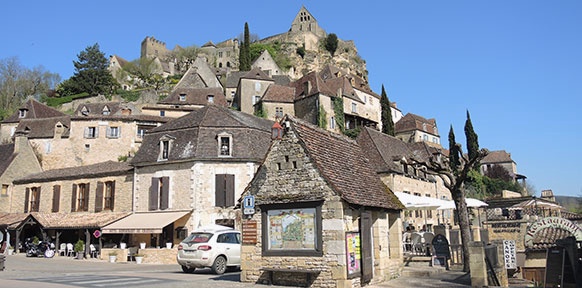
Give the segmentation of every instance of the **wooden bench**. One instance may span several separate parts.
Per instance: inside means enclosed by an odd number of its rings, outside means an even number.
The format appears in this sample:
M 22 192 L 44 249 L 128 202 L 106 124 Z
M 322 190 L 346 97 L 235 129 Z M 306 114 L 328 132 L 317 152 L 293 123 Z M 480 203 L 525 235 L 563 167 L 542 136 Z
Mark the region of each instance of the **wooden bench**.
M 260 270 L 268 273 L 269 284 L 271 285 L 275 285 L 274 282 L 273 276 L 274 272 L 288 273 L 292 273 L 305 274 L 306 276 L 306 283 L 305 287 L 309 287 L 311 283 L 312 279 L 312 275 L 320 274 L 321 270 L 310 269 L 292 268 L 261 268 Z

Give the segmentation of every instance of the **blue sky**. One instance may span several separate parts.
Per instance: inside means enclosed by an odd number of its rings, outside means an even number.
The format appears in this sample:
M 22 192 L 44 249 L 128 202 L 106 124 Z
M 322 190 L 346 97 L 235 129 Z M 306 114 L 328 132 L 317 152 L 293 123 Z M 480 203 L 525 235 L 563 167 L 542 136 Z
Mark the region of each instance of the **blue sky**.
M 369 4 L 347 1 L 174 1 L 165 3 L 156 1 L 10 1 L 2 5 L 5 12 L 0 19 L 3 40 L 0 46 L 0 59 L 16 56 L 24 66 L 31 68 L 40 65 L 67 80 L 74 72 L 72 61 L 77 59 L 77 53 L 98 42 L 105 55 L 116 54 L 130 61 L 139 57 L 141 41 L 147 36 L 152 36 L 167 43 L 167 47 L 201 45 L 208 41 L 218 42 L 238 36 L 243 30 L 245 21 L 249 23 L 250 32 L 262 38 L 287 31 L 302 4 L 309 10 L 328 33 L 334 33 L 344 40 L 353 40 L 362 58 L 366 60 L 371 88 L 379 94 L 384 83 L 389 97 L 405 113 L 413 113 L 428 118 L 435 118 L 445 147 L 450 124 L 454 128 L 457 140 L 465 146 L 463 128 L 466 110 L 469 110 L 481 147 L 510 152 L 520 174 L 524 174 L 537 191 L 552 189 L 556 195 L 582 196 L 582 157 L 578 150 L 582 140 L 582 1 L 493 0 L 485 1 L 377 1 Z

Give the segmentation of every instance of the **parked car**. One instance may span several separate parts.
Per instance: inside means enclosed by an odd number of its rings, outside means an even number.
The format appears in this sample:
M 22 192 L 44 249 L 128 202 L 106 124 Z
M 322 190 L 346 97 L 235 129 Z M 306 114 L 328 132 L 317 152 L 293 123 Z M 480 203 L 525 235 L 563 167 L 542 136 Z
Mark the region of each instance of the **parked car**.
M 196 268 L 201 268 L 210 267 L 215 274 L 223 274 L 229 268 L 240 268 L 241 256 L 240 258 L 241 246 L 241 233 L 229 227 L 218 225 L 211 225 L 199 229 L 193 232 L 178 245 L 177 261 L 185 273 L 190 273 L 194 272 Z

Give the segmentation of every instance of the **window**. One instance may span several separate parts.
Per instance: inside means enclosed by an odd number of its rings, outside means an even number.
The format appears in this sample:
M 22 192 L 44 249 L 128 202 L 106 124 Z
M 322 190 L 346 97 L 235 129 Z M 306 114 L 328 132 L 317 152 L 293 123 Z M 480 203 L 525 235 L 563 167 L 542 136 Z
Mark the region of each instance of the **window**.
M 255 82 L 255 91 L 258 92 L 261 90 L 261 84 L 259 82 Z
M 300 203 L 286 204 L 263 205 L 259 208 L 262 212 L 262 243 L 266 243 L 262 247 L 264 256 L 322 256 L 322 239 L 321 202 L 304 202 Z
M 148 129 L 142 126 L 138 126 L 137 129 L 137 138 L 139 139 L 143 139 L 145 133 Z
M 164 210 L 169 208 L 169 193 L 170 177 L 153 177 L 149 195 L 149 210 Z
M 25 109 L 20 109 L 19 112 L 19 118 L 25 118 L 27 113 L 27 110 Z
M 41 187 L 33 187 L 29 188 L 25 188 L 25 204 L 24 211 L 25 213 L 32 212 L 39 212 L 40 198 Z
M 230 207 L 234 206 L 235 202 L 234 197 L 235 199 L 235 176 L 231 174 L 215 174 L 215 207 Z
M 426 141 L 424 142 L 428 141 L 428 135 L 423 135 L 423 141 Z
M 86 127 L 85 130 L 84 137 L 87 138 L 97 138 L 98 136 L 98 127 L 90 126 L 92 127 Z
M 165 111 L 163 110 L 160 111 L 160 116 L 164 117 L 165 115 Z
M 105 105 L 102 111 L 102 115 L 110 115 L 110 109 L 106 106 Z
M 253 96 L 252 100 L 252 104 L 254 105 L 258 103 L 259 101 L 260 103 L 261 97 L 262 96 L 258 96 L 256 95 L 254 96 Z
M 159 159 L 162 160 L 167 160 L 169 156 L 170 146 L 170 140 L 160 141 L 160 155 Z
M 52 150 L 52 142 L 46 142 L 45 145 L 45 152 L 46 154 L 50 154 Z
M 276 107 L 276 115 L 275 113 L 276 118 L 282 118 L 284 115 L 283 108 L 281 107 Z
M 179 100 L 182 101 L 186 101 L 186 95 L 187 94 L 183 93 L 179 95 Z
M 208 103 L 214 103 L 214 96 L 212 95 L 208 95 L 207 98 Z
M 356 103 L 352 103 L 352 113 L 357 113 L 357 104 Z
M 223 56 L 223 52 L 218 52 L 219 59 L 220 58 L 224 57 Z
M 219 151 L 218 155 L 221 156 L 232 156 L 232 136 L 228 134 L 220 134 L 218 137 L 219 142 L 218 140 L 219 148 L 218 146 Z
M 99 212 L 103 210 L 108 210 L 112 211 L 114 206 L 115 181 L 110 181 L 102 182 L 97 182 L 97 187 L 95 201 L 95 212 Z
M 54 212 L 59 212 L 60 206 L 60 196 L 61 186 L 59 185 L 55 185 L 54 184 L 53 189 L 52 209 L 51 211 Z
M 88 183 L 83 183 L 79 184 L 73 184 L 71 212 L 88 211 L 90 184 Z
M 107 130 L 107 138 L 119 138 L 120 136 L 120 127 L 108 127 Z
M 240 238 L 240 233 L 223 233 L 225 234 L 220 234 L 217 238 L 217 243 L 239 244 L 241 243 Z
M 330 116 L 330 129 L 335 129 L 336 125 L 335 118 L 333 115 L 331 118 Z
M 5 184 L 2 184 L 2 186 L 0 196 L 7 196 L 8 194 L 8 189 L 9 185 Z

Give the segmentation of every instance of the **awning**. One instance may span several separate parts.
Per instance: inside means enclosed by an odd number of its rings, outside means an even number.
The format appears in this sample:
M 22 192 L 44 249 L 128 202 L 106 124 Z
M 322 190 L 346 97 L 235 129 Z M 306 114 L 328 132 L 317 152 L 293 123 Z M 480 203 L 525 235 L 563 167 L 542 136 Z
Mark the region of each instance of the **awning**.
M 102 234 L 161 234 L 164 227 L 191 213 L 191 211 L 181 211 L 179 212 L 153 212 L 135 213 L 124 218 L 116 222 L 110 224 L 102 228 Z
M 465 202 L 468 208 L 475 208 L 488 206 L 488 204 L 480 200 L 473 198 L 465 198 Z M 445 204 L 440 206 L 437 210 L 456 209 L 456 208 L 455 204 L 453 200 L 447 200 Z
M 407 193 L 399 192 L 394 192 L 394 193 L 405 207 L 406 209 L 411 210 L 431 210 L 436 209 L 445 204 L 444 200 L 441 200 L 436 198 L 421 196 L 412 195 Z

